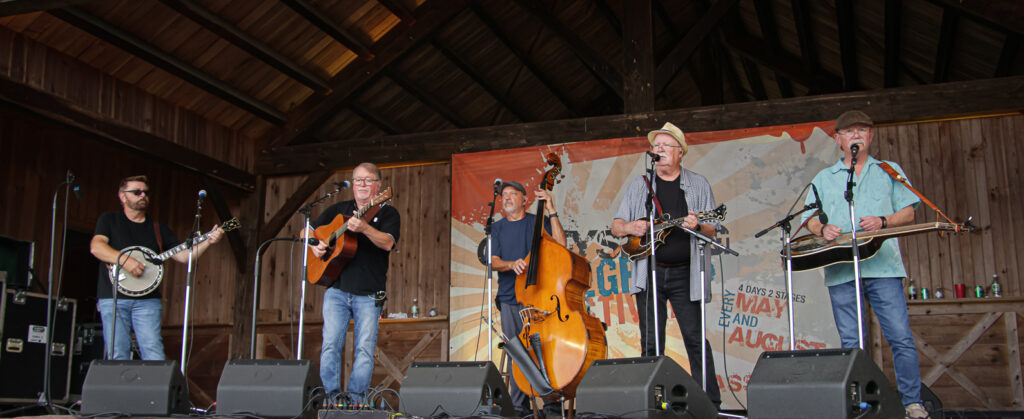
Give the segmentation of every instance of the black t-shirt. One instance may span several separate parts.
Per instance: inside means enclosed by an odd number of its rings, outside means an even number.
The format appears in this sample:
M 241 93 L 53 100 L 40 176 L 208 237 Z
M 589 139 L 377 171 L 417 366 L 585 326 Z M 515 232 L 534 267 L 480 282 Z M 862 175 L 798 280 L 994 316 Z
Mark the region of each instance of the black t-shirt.
M 367 295 L 386 290 L 386 275 L 389 265 L 389 258 L 390 252 L 379 248 L 365 235 L 357 233 L 357 242 L 356 253 L 341 272 L 338 279 L 332 286 L 348 293 L 359 295 Z M 397 245 L 400 233 L 400 216 L 397 210 L 392 206 L 384 204 L 369 224 L 380 231 L 391 235 Z M 339 215 L 351 216 L 357 208 L 355 201 L 351 200 L 331 205 L 320 214 L 312 225 L 314 228 L 329 224 Z
M 665 239 L 665 243 L 658 247 L 655 255 L 657 263 L 672 264 L 688 264 L 690 260 L 690 234 L 678 228 L 672 227 L 671 232 Z M 656 184 L 657 197 L 664 212 L 670 214 L 672 219 L 684 218 L 688 213 L 688 208 L 683 191 L 680 187 L 680 181 L 678 177 L 674 180 L 666 181 L 656 176 Z
M 178 245 L 180 242 L 166 224 L 159 222 L 163 247 L 158 246 L 152 217 L 147 216 L 144 222 L 138 223 L 129 220 L 123 211 L 104 213 L 99 217 L 94 234 L 106 236 L 109 240 L 108 244 L 114 249 L 120 251 L 127 247 L 134 246 L 142 246 L 150 249 L 155 253 L 160 253 Z M 114 294 L 109 272 L 106 263 L 100 263 L 97 285 L 97 298 L 112 298 Z M 140 297 L 134 297 L 119 293 L 118 298 L 142 299 L 147 298 L 161 298 L 159 289 Z

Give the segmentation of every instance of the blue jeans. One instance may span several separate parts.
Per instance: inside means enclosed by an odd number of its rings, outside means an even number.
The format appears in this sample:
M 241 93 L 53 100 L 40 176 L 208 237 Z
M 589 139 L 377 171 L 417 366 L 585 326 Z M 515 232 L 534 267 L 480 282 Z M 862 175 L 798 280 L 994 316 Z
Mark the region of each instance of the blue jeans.
M 878 317 L 882 332 L 892 349 L 895 374 L 904 405 L 921 402 L 920 394 L 921 382 L 917 348 L 909 324 L 909 317 L 901 278 L 863 278 L 862 285 L 863 301 L 868 301 Z M 845 283 L 828 287 L 835 321 L 844 348 L 857 348 L 859 344 L 857 336 L 856 290 L 854 282 L 850 281 Z M 864 310 L 865 321 L 869 314 Z
M 378 332 L 379 319 L 382 307 L 376 307 L 376 300 L 371 296 L 362 296 L 348 293 L 332 287 L 325 292 L 322 312 L 324 320 L 320 367 L 320 374 L 325 393 L 340 392 L 341 384 L 341 365 L 345 340 L 350 320 L 354 319 L 354 360 L 347 387 L 347 393 L 363 394 L 370 387 L 374 366 L 374 354 Z
M 117 309 L 116 346 L 114 350 L 114 360 L 126 360 L 130 358 L 131 345 L 130 340 L 130 332 L 134 331 L 137 343 L 143 360 L 164 360 L 165 356 L 161 332 L 162 304 L 161 300 L 156 298 L 142 299 L 135 299 L 119 298 L 117 302 Z M 113 331 L 113 298 L 104 298 L 97 301 L 97 309 L 101 315 L 106 353 L 109 353 Z

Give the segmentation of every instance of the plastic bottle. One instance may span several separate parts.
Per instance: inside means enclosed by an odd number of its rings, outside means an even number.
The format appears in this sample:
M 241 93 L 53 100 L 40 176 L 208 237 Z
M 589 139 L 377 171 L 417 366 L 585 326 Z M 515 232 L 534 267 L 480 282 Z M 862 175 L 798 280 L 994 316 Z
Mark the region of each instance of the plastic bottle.
M 998 278 L 998 275 L 994 274 L 991 286 L 992 297 L 998 298 L 1002 297 L 1001 290 L 1001 285 Z
M 414 298 L 412 304 L 410 311 L 411 313 L 411 317 L 414 318 L 418 318 L 419 316 L 419 310 L 418 303 L 416 298 Z
M 918 297 L 917 292 L 917 288 L 914 282 L 913 278 L 909 278 L 909 284 L 907 289 L 907 293 L 910 300 L 916 300 Z

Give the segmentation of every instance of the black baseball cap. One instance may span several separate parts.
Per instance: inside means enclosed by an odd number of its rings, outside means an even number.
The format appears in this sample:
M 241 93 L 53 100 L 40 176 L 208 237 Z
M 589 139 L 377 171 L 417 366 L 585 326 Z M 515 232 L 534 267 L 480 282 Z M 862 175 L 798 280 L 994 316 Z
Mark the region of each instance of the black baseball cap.
M 523 185 L 517 182 L 513 181 L 506 181 L 502 183 L 500 191 L 502 191 L 507 187 L 511 187 L 521 192 L 521 193 L 525 195 L 526 191 Z

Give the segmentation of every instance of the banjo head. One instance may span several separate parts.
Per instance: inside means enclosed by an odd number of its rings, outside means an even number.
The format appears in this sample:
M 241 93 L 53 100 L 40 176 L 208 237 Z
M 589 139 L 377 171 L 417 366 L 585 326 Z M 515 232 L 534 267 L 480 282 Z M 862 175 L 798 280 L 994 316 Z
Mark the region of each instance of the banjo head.
M 125 254 L 139 261 L 145 266 L 145 270 L 142 275 L 137 277 L 129 273 L 123 269 L 120 270 L 117 285 L 118 290 L 125 295 L 134 296 L 142 296 L 150 293 L 158 287 L 162 279 L 163 271 L 163 267 L 149 262 L 149 259 L 156 256 L 155 252 L 147 248 L 139 246 L 128 247 L 128 249 Z

